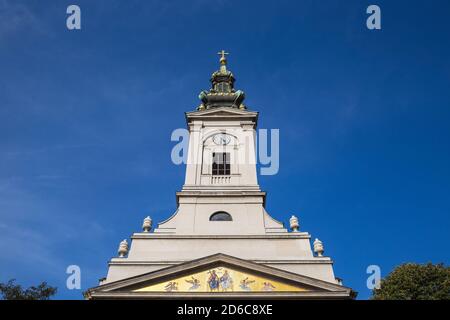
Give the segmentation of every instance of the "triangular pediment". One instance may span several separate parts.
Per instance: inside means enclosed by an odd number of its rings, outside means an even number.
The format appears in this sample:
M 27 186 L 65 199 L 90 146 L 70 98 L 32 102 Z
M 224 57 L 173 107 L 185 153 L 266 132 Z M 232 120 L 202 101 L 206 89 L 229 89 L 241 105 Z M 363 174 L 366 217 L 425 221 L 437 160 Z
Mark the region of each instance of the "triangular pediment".
M 209 292 L 213 293 L 218 292 L 267 292 L 271 291 L 280 292 L 289 292 L 308 291 L 308 288 L 289 281 L 285 281 L 266 275 L 240 269 L 228 264 L 215 264 L 204 268 L 196 270 L 190 273 L 165 279 L 162 281 L 157 281 L 149 285 L 145 284 L 131 291 L 136 292 Z
M 216 297 L 239 296 L 250 297 L 255 295 L 259 297 L 284 296 L 325 297 L 350 297 L 350 289 L 339 285 L 307 277 L 264 265 L 222 254 L 218 254 L 191 261 L 138 276 L 106 284 L 89 290 L 88 295 L 94 298 L 128 298 L 132 297 L 141 298 L 160 297 Z
M 253 111 L 237 109 L 238 108 L 224 107 L 219 107 L 203 110 L 189 112 L 185 113 L 187 118 L 198 117 L 252 117 L 257 117 L 258 113 Z

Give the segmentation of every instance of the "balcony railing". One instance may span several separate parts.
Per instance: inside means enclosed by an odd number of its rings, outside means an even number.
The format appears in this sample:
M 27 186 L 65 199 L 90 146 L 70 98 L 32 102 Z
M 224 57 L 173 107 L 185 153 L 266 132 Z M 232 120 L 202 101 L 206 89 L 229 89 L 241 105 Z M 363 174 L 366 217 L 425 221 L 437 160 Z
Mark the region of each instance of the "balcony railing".
M 231 183 L 231 176 L 211 176 L 211 184 L 227 184 Z

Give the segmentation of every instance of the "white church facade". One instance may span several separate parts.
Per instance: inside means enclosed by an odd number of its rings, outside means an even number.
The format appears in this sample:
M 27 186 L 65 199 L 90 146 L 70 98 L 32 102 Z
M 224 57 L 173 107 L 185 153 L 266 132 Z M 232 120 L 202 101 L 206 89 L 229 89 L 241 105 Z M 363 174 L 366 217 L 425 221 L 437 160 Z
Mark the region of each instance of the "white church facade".
M 201 105 L 194 111 L 185 113 L 189 134 L 189 150 L 187 160 L 185 181 L 181 191 L 176 193 L 177 211 L 152 229 L 152 220 L 148 217 L 144 220 L 143 231 L 132 234 L 130 244 L 126 239 L 120 243 L 118 256 L 110 260 L 107 274 L 97 287 L 89 289 L 85 294 L 86 299 L 237 298 L 336 299 L 351 299 L 353 294 L 351 289 L 342 285 L 341 281 L 335 277 L 332 258 L 323 255 L 323 245 L 317 238 L 311 247 L 311 235 L 299 229 L 298 218 L 290 217 L 290 230 L 270 216 L 265 209 L 266 193 L 260 189 L 257 177 L 255 144 L 258 113 L 247 109 L 243 102 L 244 92 L 234 89 L 234 76 L 227 68 L 226 56 L 222 50 L 219 70 L 213 73 L 211 90 L 200 92 Z

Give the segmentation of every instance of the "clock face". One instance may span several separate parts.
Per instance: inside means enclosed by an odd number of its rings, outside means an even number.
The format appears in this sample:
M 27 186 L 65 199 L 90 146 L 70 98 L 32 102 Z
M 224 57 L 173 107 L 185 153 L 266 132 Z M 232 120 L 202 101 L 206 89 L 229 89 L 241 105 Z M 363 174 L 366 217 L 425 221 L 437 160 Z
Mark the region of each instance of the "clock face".
M 223 133 L 219 134 L 215 134 L 217 135 L 213 136 L 213 142 L 218 145 L 225 145 L 229 143 L 231 139 L 232 138 L 228 135 Z

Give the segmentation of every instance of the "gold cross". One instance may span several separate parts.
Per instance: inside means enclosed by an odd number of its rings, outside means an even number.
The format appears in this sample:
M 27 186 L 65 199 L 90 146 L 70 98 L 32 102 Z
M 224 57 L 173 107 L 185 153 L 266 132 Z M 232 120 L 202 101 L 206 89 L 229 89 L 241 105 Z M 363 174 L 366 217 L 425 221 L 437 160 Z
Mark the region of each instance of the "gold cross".
M 222 50 L 216 54 L 221 55 L 221 59 L 225 59 L 225 55 L 226 55 L 230 54 L 228 53 L 223 50 Z

